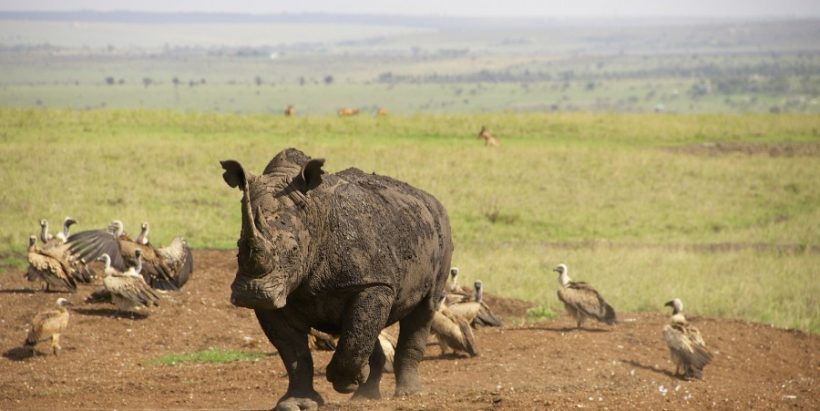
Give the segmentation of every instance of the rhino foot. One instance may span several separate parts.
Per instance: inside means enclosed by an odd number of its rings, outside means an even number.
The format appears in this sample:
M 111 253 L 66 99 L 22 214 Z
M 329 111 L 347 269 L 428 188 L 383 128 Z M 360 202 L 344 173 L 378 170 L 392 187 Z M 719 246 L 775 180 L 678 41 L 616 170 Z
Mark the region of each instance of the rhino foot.
M 360 384 L 364 383 L 367 379 L 370 372 L 370 368 L 368 364 L 364 364 L 358 371 L 351 372 L 341 369 L 338 361 L 334 361 L 335 357 L 331 361 L 326 370 L 326 379 L 332 383 L 334 390 L 340 393 L 352 393 L 358 389 Z
M 314 393 L 308 396 L 291 396 L 287 394 L 281 399 L 279 401 L 275 408 L 276 411 L 290 411 L 313 410 L 317 410 L 320 406 L 324 404 L 324 401 L 320 395 L 314 392 Z

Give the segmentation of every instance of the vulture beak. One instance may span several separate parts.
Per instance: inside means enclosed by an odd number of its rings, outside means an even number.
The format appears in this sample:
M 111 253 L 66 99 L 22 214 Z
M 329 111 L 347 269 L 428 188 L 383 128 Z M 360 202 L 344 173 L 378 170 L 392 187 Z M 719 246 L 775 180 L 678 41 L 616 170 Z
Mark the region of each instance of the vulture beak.
M 667 306 L 675 308 L 674 307 L 674 300 L 670 301 L 669 301 L 664 304 L 664 306 Z

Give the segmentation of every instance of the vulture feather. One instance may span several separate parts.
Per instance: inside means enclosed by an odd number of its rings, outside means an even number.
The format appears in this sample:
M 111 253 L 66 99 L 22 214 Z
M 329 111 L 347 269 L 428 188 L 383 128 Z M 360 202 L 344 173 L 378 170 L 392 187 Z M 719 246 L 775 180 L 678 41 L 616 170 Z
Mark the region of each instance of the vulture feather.
M 473 333 L 468 321 L 462 317 L 452 313 L 443 302 L 434 314 L 431 326 L 431 332 L 438 340 L 442 356 L 450 348 L 457 352 L 464 352 L 472 356 L 477 356 L 478 353 Z

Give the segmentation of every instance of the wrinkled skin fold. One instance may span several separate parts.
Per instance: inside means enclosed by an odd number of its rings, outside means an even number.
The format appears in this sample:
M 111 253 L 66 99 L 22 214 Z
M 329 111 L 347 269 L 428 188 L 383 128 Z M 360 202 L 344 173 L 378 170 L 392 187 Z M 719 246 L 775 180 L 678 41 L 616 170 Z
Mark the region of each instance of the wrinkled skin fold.
M 340 336 L 338 346 L 326 370 L 326 376 L 337 392 L 354 393 L 353 398 L 378 398 L 384 358 L 377 336 L 384 327 L 399 321 L 400 331 L 394 362 L 397 396 L 420 391 L 417 368 L 422 356 L 436 304 L 441 298 L 448 275 L 453 248 L 448 217 L 442 205 L 431 195 L 394 179 L 351 169 L 325 175 L 323 159 L 312 159 L 296 149 L 286 149 L 276 155 L 258 177 L 249 173 L 236 161 L 222 161 L 224 182 L 242 192 L 241 206 L 242 220 L 238 249 L 238 269 L 231 290 L 231 302 L 237 306 L 254 309 L 260 325 L 280 354 L 289 375 L 289 387 L 277 404 L 277 409 L 313 409 L 324 403 L 313 387 L 313 362 L 307 343 L 307 332 L 311 328 Z

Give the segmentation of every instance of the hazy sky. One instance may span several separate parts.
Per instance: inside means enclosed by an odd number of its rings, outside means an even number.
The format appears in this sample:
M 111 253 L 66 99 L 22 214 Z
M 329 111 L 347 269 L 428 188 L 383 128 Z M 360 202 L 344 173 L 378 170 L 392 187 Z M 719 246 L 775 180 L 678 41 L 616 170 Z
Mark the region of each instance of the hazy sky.
M 120 10 L 145 11 L 184 11 L 252 13 L 307 12 L 470 16 L 591 16 L 659 16 L 706 17 L 820 17 L 820 0 L 566 0 L 562 1 L 542 0 L 304 0 L 75 0 L 0 0 L 0 10 L 46 10 L 50 11 L 69 10 L 97 10 L 101 11 Z

